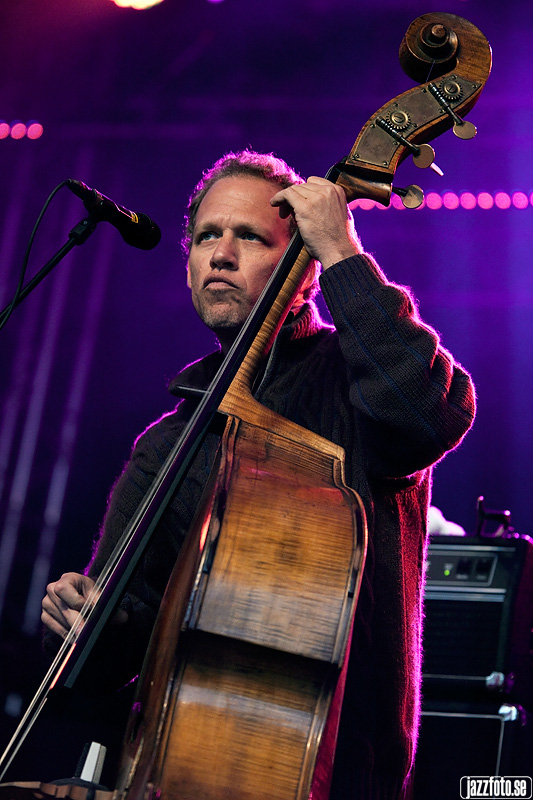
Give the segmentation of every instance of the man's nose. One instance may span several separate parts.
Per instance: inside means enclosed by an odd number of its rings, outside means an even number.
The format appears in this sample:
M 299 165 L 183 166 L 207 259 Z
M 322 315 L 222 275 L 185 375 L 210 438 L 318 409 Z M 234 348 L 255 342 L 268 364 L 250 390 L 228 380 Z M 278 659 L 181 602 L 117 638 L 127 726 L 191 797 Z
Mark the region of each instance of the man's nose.
M 235 239 L 230 235 L 224 234 L 218 238 L 215 248 L 212 253 L 210 264 L 213 269 L 219 269 L 223 268 L 230 269 L 237 269 L 238 265 L 238 257 Z

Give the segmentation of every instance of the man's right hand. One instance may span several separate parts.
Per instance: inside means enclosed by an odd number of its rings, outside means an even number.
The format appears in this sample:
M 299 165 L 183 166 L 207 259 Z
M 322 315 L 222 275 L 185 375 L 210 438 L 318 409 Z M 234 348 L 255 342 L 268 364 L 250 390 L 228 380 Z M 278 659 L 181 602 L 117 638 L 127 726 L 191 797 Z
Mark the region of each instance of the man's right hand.
M 91 578 L 81 574 L 71 572 L 63 574 L 59 580 L 48 584 L 45 597 L 43 598 L 41 620 L 52 631 L 60 636 L 65 637 L 70 629 L 75 623 L 79 616 L 79 612 L 85 603 L 95 583 Z
M 42 602 L 41 620 L 50 630 L 64 638 L 79 617 L 79 613 L 96 584 L 94 580 L 82 574 L 72 572 L 63 574 L 59 580 L 48 584 L 45 597 Z M 118 609 L 110 621 L 113 624 L 124 624 L 129 620 L 126 610 Z M 98 597 L 96 592 L 91 602 L 95 603 Z

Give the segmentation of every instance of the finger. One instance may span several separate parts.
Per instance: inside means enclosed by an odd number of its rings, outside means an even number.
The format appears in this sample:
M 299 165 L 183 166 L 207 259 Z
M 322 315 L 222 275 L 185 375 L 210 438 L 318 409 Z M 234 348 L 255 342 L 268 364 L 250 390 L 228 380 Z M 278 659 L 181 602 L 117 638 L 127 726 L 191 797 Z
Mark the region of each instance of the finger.
M 59 635 L 65 637 L 74 626 L 77 626 L 81 619 L 80 612 L 69 607 L 56 595 L 52 583 L 50 591 L 43 599 L 42 606 L 41 620 L 50 630 Z
M 310 176 L 306 184 L 310 190 L 319 193 L 324 193 L 324 196 L 334 197 L 339 200 L 342 205 L 346 205 L 346 194 L 344 190 L 340 185 L 323 178 L 315 176 Z
M 289 205 L 293 211 L 303 211 L 310 210 L 313 206 L 319 209 L 329 207 L 332 203 L 336 206 L 346 206 L 346 197 L 342 188 L 324 179 L 315 178 L 312 181 L 311 177 L 307 183 L 294 185 L 278 192 L 270 200 L 271 205 L 281 207 Z
M 273 207 L 279 207 L 279 214 L 281 219 L 285 219 L 289 217 L 292 213 L 292 207 L 284 198 L 280 198 L 274 203 L 274 196 L 270 202 Z
M 52 600 L 50 596 L 46 595 L 43 599 L 42 606 L 41 620 L 47 627 L 55 633 L 62 636 L 66 635 L 71 626 L 71 622 L 67 619 L 62 611 L 57 604 L 58 599 Z
M 66 620 L 62 612 L 67 608 L 59 609 L 57 597 L 55 600 L 47 594 L 42 601 L 42 614 L 47 616 L 47 618 L 53 619 L 62 625 L 67 625 Z
M 43 609 L 52 617 L 62 624 L 69 625 L 72 613 L 78 614 L 78 610 L 72 607 L 79 604 L 79 596 L 76 596 L 76 599 L 68 602 L 58 595 L 56 591 L 57 582 L 48 585 L 46 594 L 42 602 Z
M 58 599 L 58 607 L 63 610 L 73 609 L 77 611 L 81 610 L 92 591 L 94 586 L 94 581 L 86 576 L 76 573 L 66 573 L 55 583 L 50 585 L 51 591 Z
M 65 635 L 78 620 L 79 612 L 84 605 L 88 596 L 94 587 L 94 581 L 86 576 L 75 573 L 65 573 L 58 581 L 48 584 L 42 603 L 42 611 L 41 618 L 44 624 L 59 635 Z
M 306 182 L 308 184 L 312 184 L 326 186 L 334 186 L 335 184 L 325 178 L 317 176 L 309 176 Z
M 68 631 L 70 630 L 70 625 L 66 625 L 61 623 L 53 616 L 47 613 L 43 608 L 41 615 L 41 620 L 44 625 L 50 630 L 54 633 L 64 638 L 68 635 Z
M 289 197 L 291 193 L 290 190 L 294 187 L 289 187 L 276 193 L 270 200 L 270 205 L 274 207 L 280 207 L 280 214 L 282 214 L 285 218 L 292 210 L 290 202 Z

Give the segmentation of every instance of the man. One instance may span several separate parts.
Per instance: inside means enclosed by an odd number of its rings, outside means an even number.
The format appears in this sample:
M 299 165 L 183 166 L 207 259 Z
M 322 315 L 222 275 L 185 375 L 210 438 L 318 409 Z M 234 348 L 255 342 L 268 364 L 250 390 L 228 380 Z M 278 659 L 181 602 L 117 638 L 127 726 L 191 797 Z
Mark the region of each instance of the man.
M 346 454 L 346 480 L 363 498 L 368 518 L 369 546 L 357 611 L 331 791 L 331 800 L 399 800 L 409 795 L 409 778 L 416 744 L 419 704 L 421 609 L 426 524 L 432 465 L 459 443 L 474 419 L 474 393 L 470 378 L 441 346 L 435 332 L 421 321 L 408 291 L 390 283 L 372 258 L 362 250 L 342 189 L 319 177 L 303 182 L 283 161 L 247 151 L 223 157 L 201 179 L 189 203 L 185 241 L 188 252 L 187 280 L 198 315 L 216 334 L 222 349 L 185 368 L 169 389 L 187 398 L 187 387 L 206 388 L 248 315 L 289 240 L 291 230 L 296 223 L 310 255 L 324 267 L 319 281 L 336 327 L 324 325 L 311 298 L 316 283 L 313 264 L 255 384 L 255 396 L 268 407 L 344 447 Z M 55 634 L 64 635 L 75 619 L 96 575 L 100 573 L 114 545 L 193 410 L 194 401 L 186 399 L 142 434 L 111 496 L 103 531 L 86 576 L 70 573 L 48 586 L 43 603 L 43 621 Z M 138 667 L 162 594 L 209 471 L 215 447 L 214 437 L 209 434 L 180 492 L 162 518 L 153 541 L 114 621 L 112 641 L 126 681 Z

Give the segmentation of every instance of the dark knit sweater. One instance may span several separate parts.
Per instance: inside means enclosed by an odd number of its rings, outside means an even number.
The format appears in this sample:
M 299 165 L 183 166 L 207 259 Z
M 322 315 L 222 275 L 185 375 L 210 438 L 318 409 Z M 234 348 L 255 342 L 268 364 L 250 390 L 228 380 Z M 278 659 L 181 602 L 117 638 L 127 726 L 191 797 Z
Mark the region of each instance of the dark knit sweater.
M 362 497 L 368 515 L 369 545 L 356 619 L 331 792 L 331 800 L 395 800 L 404 799 L 415 748 L 419 707 L 421 608 L 427 511 L 430 491 L 431 466 L 457 445 L 473 422 L 474 394 L 470 378 L 440 345 L 436 332 L 420 321 L 409 292 L 388 282 L 370 256 L 356 256 L 333 266 L 321 276 L 321 286 L 336 328 L 324 325 L 312 303 L 282 327 L 255 391 L 257 399 L 284 416 L 342 446 L 346 452 L 346 480 Z M 180 492 L 167 509 L 122 605 L 129 612 L 129 623 L 114 629 L 113 642 L 126 680 L 138 669 L 167 580 L 187 530 L 213 457 L 215 437 L 209 434 Z M 192 412 L 193 401 L 185 400 L 146 430 L 137 440 L 130 460 L 112 493 L 101 537 L 88 570 L 93 577 L 98 573 Z M 179 394 L 179 386 L 206 387 L 223 360 L 218 351 L 184 369 L 169 388 Z

